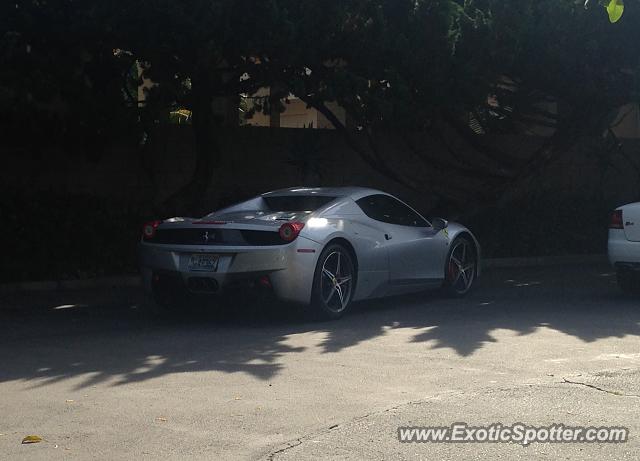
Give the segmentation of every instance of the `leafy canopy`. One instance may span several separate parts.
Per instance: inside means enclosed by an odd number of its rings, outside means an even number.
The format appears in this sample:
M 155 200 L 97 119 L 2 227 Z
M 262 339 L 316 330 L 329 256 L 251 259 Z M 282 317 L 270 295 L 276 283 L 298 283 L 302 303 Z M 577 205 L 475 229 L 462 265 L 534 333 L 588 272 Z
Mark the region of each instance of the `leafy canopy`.
M 254 92 L 269 86 L 276 97 L 292 93 L 319 108 L 334 100 L 344 107 L 355 125 L 372 129 L 391 127 L 426 129 L 444 112 L 460 114 L 486 106 L 487 95 L 503 92 L 503 101 L 510 99 L 505 117 L 548 97 L 576 108 L 592 107 L 605 111 L 637 98 L 639 8 L 634 3 L 621 19 L 623 1 L 603 2 L 618 22 L 613 29 L 597 8 L 586 9 L 574 0 L 345 0 L 328 2 L 320 0 L 152 0 L 99 2 L 95 0 L 17 0 L 3 3 L 0 24 L 0 108 L 4 126 L 27 126 L 44 117 L 60 134 L 81 130 L 105 134 L 114 128 L 160 118 L 171 110 L 184 108 L 194 111 L 194 122 L 215 100 Z M 142 116 L 137 103 L 136 62 L 153 82 Z M 506 77 L 517 85 L 518 92 L 505 93 L 500 83 Z

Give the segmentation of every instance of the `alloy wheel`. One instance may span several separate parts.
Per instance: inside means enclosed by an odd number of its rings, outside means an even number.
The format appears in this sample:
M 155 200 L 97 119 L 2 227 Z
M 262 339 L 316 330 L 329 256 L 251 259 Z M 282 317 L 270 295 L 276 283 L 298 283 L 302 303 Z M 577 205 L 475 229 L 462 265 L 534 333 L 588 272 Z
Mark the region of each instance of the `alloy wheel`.
M 335 313 L 341 313 L 348 305 L 352 296 L 353 284 L 353 265 L 349 256 L 338 250 L 335 250 L 328 254 L 323 263 L 320 284 L 322 300 L 327 309 Z
M 455 242 L 453 248 L 450 253 L 449 260 L 447 267 L 447 281 L 450 288 L 456 293 L 461 295 L 467 293 L 471 288 L 475 279 L 477 262 L 475 252 L 468 241 L 462 239 Z

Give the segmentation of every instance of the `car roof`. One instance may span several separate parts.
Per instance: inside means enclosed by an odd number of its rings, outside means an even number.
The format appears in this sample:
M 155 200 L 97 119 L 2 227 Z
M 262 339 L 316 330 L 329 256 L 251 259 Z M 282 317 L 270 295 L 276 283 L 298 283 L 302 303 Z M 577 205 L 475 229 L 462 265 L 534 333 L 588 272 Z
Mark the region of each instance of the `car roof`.
M 262 197 L 291 195 L 317 195 L 341 197 L 349 197 L 355 200 L 374 194 L 379 194 L 390 195 L 386 193 L 375 189 L 355 186 L 345 187 L 292 187 L 268 192 L 261 195 Z

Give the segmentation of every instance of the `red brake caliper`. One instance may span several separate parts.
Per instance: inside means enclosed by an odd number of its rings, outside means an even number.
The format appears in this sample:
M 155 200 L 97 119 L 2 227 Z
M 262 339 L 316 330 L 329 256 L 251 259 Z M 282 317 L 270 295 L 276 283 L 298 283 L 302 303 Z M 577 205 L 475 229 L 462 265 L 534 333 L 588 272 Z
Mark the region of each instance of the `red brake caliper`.
M 455 261 L 450 261 L 449 266 L 449 278 L 452 283 L 455 279 L 457 274 L 457 269 L 458 271 L 457 265 L 453 262 Z

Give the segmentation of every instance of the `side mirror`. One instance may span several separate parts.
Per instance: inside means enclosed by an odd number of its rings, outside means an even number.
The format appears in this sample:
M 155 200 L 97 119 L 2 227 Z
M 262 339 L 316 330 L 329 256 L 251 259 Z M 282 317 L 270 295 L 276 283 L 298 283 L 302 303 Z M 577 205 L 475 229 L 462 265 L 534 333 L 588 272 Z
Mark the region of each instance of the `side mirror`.
M 444 219 L 440 218 L 433 218 L 431 222 L 432 226 L 436 231 L 440 231 L 447 228 L 448 226 L 448 221 Z

